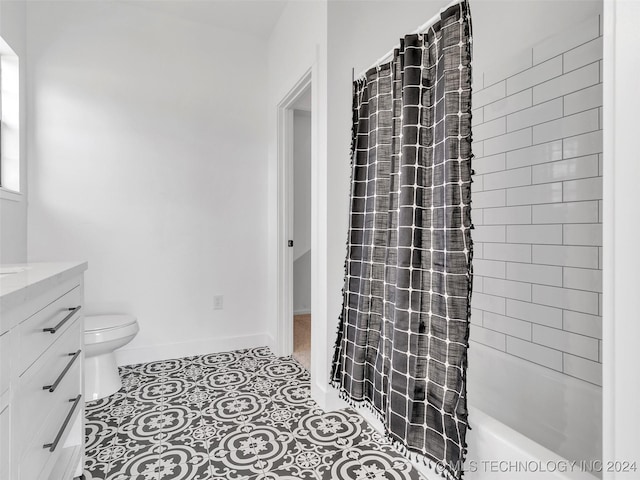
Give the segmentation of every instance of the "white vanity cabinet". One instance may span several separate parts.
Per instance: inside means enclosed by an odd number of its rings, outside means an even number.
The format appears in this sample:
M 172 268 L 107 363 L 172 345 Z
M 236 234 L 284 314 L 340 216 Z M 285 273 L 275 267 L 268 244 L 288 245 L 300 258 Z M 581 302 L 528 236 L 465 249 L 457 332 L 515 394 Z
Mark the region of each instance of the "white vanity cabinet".
M 44 263 L 0 266 L 0 480 L 69 480 L 82 474 L 84 457 L 83 340 L 83 274 L 87 263 Z

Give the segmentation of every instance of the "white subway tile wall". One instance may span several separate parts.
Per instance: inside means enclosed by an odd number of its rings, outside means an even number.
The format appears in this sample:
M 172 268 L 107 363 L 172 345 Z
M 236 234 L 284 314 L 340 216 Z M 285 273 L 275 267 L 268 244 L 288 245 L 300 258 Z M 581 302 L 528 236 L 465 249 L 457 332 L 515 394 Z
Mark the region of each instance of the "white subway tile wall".
M 495 119 L 499 117 L 503 117 L 514 112 L 518 112 L 532 106 L 532 93 L 530 89 L 517 94 L 511 95 L 487 105 L 481 109 L 484 113 L 484 118 L 486 121 Z M 507 123 L 512 122 L 507 116 Z M 510 131 L 516 129 L 510 127 Z
M 524 245 L 501 243 L 488 243 L 486 244 L 482 244 L 482 254 L 480 258 L 492 260 L 500 260 L 525 263 L 531 263 L 531 245 Z
M 506 315 L 512 317 L 528 321 L 532 323 L 544 325 L 560 329 L 563 328 L 563 311 L 559 309 L 531 303 L 514 300 L 507 300 L 506 305 Z
M 502 135 L 506 132 L 506 120 L 503 116 L 494 120 L 484 122 L 477 125 L 473 127 L 473 135 L 477 140 L 481 140 Z
M 554 78 L 533 87 L 533 105 L 537 104 L 572 93 L 599 83 L 600 76 L 599 71 L 599 62 L 596 62 L 581 68 Z
M 601 246 L 602 246 L 602 228 L 601 224 L 596 223 L 594 224 L 571 224 L 563 225 L 563 241 L 565 245 Z
M 502 297 L 499 297 L 476 292 L 473 295 L 473 307 L 479 310 L 501 314 L 505 315 L 506 305 L 506 299 Z
M 563 187 L 563 201 L 568 202 L 586 200 L 601 200 L 603 195 L 602 186 L 602 179 L 600 175 L 596 177 L 564 182 Z
M 563 139 L 562 154 L 563 158 L 569 158 L 597 153 L 602 153 L 603 148 L 602 131 L 598 131 L 575 136 Z
M 506 267 L 506 278 L 510 280 L 515 280 L 539 284 L 555 286 L 563 286 L 563 268 L 554 266 L 521 263 L 509 262 Z
M 507 116 L 507 131 L 512 131 L 535 125 L 544 124 L 543 122 L 548 122 L 559 118 L 563 116 L 563 100 L 559 98 L 538 105 L 531 108 L 520 109 Z M 532 90 L 528 89 L 520 93 L 507 98 L 515 97 L 524 93 L 528 93 Z M 487 109 L 492 105 L 487 105 Z M 535 136 L 535 128 L 534 133 Z M 474 135 L 475 138 L 475 130 Z
M 598 248 L 593 247 L 577 246 L 541 245 L 532 245 L 532 262 L 540 264 L 565 266 L 583 268 L 599 268 Z
M 602 91 L 602 83 L 598 83 L 598 84 L 565 96 L 563 97 L 564 105 L 564 114 L 569 115 L 594 108 L 599 107 L 602 103 L 603 94 Z
M 475 193 L 473 199 L 474 207 L 479 208 L 484 208 L 505 206 L 506 198 L 506 190 L 496 190 L 494 191 L 484 191 Z
M 474 169 L 477 175 L 493 172 L 505 170 L 506 160 L 506 155 L 503 153 L 495 155 L 478 158 L 474 158 Z M 562 147 L 560 145 L 560 156 L 562 151 Z M 479 177 L 474 178 L 474 182 L 477 181 Z M 474 154 L 477 155 L 477 154 L 474 146 Z
M 598 385 L 602 385 L 602 367 L 601 360 L 597 362 L 565 353 L 563 355 L 563 365 L 564 373 L 590 382 Z
M 563 69 L 565 73 L 600 60 L 602 57 L 603 45 L 602 36 L 595 39 L 567 52 L 563 56 Z
M 475 108 L 482 107 L 487 104 L 491 103 L 502 98 L 504 98 L 506 90 L 506 85 L 505 81 L 503 81 L 479 90 L 475 90 L 473 94 L 473 107 Z
M 473 325 L 477 325 L 481 327 L 482 326 L 483 316 L 484 312 L 482 310 L 472 309 L 471 310 L 471 316 L 470 320 Z M 476 287 L 475 280 L 474 281 L 474 292 Z
M 556 349 L 596 361 L 598 357 L 598 340 L 593 338 L 539 325 L 533 325 L 533 340 L 537 343 L 543 344 Z
M 602 384 L 601 346 L 602 330 L 602 129 L 602 41 L 599 18 L 592 18 L 539 44 L 490 72 L 473 72 L 485 82 L 474 84 L 473 100 L 475 172 L 473 188 L 474 290 L 472 299 L 471 340 L 590 383 Z
M 544 244 L 555 245 L 562 244 L 563 232 L 561 225 L 508 225 L 507 230 L 506 241 L 511 244 Z
M 512 336 L 528 340 L 532 340 L 532 324 L 528 322 L 509 317 L 488 312 L 486 312 L 483 317 L 483 324 L 485 328 Z
M 496 278 L 490 278 L 486 277 L 484 283 L 484 292 L 491 295 L 527 301 L 531 301 L 531 284 L 522 282 L 504 280 Z
M 563 224 L 572 223 L 594 223 L 598 221 L 598 207 L 597 202 L 592 201 L 588 202 L 574 202 L 551 204 L 533 205 L 533 222 L 536 224 L 550 224 L 559 223 Z
M 474 231 L 472 233 L 472 238 L 477 242 L 481 242 L 504 243 L 506 236 L 506 226 L 476 226 Z
M 531 206 L 518 206 L 516 207 L 508 207 L 488 208 L 483 210 L 479 210 L 483 219 L 483 224 L 489 225 L 522 224 L 531 224 Z
M 507 349 L 507 353 L 555 370 L 562 371 L 563 364 L 562 353 L 561 351 L 553 349 L 531 342 L 514 337 L 506 336 Z
M 597 131 L 599 128 L 599 118 L 598 109 L 593 109 L 544 123 L 533 126 L 533 143 L 535 144 L 547 142 L 588 132 Z
M 505 351 L 506 345 L 506 336 L 496 331 L 484 328 L 481 326 L 474 326 L 474 340 L 484 345 L 503 351 Z
M 577 333 L 591 337 L 601 339 L 602 337 L 602 320 L 600 316 L 591 315 L 570 311 L 564 311 L 563 314 L 562 326 L 561 328 L 566 331 Z M 481 310 L 478 314 L 482 315 Z
M 557 77 L 562 74 L 562 57 L 558 56 L 541 64 L 525 70 L 507 79 L 506 82 L 507 87 L 506 92 L 508 95 L 525 90 L 534 86 L 540 84 L 549 79 Z
M 555 161 L 538 165 L 532 167 L 532 180 L 535 184 L 551 182 L 556 182 L 560 180 L 570 180 L 579 178 L 598 177 L 598 155 L 589 155 L 591 156 L 580 157 L 559 161 Z
M 500 278 L 505 279 L 506 266 L 505 262 L 501 261 L 492 261 L 488 260 L 476 259 L 474 262 L 474 270 L 478 276 L 483 278 L 485 277 Z
M 602 272 L 598 269 L 584 269 L 580 268 L 564 267 L 563 270 L 563 279 L 562 286 L 569 288 L 590 291 L 602 292 Z
M 532 145 L 532 133 L 531 128 L 524 128 L 526 129 L 519 130 L 495 137 L 489 138 L 484 141 L 484 151 L 486 155 L 491 155 L 521 148 Z
M 529 167 L 517 169 L 507 170 L 488 174 L 483 176 L 483 186 L 484 190 L 493 190 L 531 184 L 531 169 Z
M 509 189 L 506 193 L 506 201 L 507 205 L 523 205 L 546 204 L 550 202 L 562 202 L 562 183 L 548 183 Z
M 512 151 L 506 153 L 506 168 L 510 169 L 529 165 L 533 165 L 555 161 L 563 158 L 563 145 L 562 141 L 556 141 L 543 144 Z M 474 153 L 475 151 L 475 141 L 474 143 Z

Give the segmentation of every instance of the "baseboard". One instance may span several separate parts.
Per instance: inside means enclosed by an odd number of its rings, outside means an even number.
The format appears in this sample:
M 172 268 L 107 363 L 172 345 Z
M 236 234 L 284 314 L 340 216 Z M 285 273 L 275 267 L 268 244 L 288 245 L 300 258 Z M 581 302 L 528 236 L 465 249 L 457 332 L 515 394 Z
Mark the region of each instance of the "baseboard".
M 311 398 L 317 403 L 319 407 L 325 411 L 334 411 L 350 407 L 345 401 L 340 398 L 338 390 L 330 385 L 326 382 L 318 382 L 316 378 L 314 381 L 314 373 L 312 370 L 311 389 Z
M 274 337 L 269 334 L 263 334 L 267 341 L 266 345 L 268 346 L 271 351 L 271 352 L 275 354 L 276 350 L 276 343 Z
M 130 348 L 116 351 L 116 360 L 119 365 L 128 365 L 204 354 L 222 352 L 255 347 L 266 346 L 273 348 L 273 340 L 271 336 L 266 334 L 262 334 L 215 338 L 201 339 L 185 342 Z
M 297 315 L 304 315 L 311 314 L 311 310 L 310 309 L 307 309 L 303 310 L 294 310 L 294 316 Z

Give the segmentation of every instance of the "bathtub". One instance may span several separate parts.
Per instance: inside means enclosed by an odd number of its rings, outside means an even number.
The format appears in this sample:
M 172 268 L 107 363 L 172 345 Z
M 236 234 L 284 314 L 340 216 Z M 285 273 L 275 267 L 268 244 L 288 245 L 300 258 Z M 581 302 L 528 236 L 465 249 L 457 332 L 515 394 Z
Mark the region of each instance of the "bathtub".
M 600 459 L 602 431 L 601 427 L 602 409 L 601 388 L 475 343 L 472 343 L 469 352 L 468 386 L 470 430 L 467 435 L 468 453 L 464 469 L 464 480 L 596 480 L 602 477 Z M 441 475 L 419 463 L 414 465 L 427 480 L 442 480 Z M 382 430 L 382 424 L 366 409 L 360 407 L 359 412 L 375 429 Z
M 593 473 L 601 467 L 601 463 L 590 461 L 570 461 L 555 453 L 472 406 L 469 411 L 473 429 L 467 434 L 468 454 L 465 464 L 464 480 L 597 480 Z M 442 477 L 434 475 L 434 471 L 420 465 L 419 469 L 428 480 L 435 480 Z

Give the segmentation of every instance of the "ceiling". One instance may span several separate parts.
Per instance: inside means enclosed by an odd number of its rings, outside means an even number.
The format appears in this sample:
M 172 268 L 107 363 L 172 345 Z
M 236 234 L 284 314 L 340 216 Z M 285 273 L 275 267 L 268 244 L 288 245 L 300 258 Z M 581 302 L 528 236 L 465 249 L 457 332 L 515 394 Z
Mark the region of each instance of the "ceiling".
M 207 24 L 213 27 L 222 28 L 230 30 L 251 31 L 254 36 L 267 38 L 277 22 L 287 2 L 286 0 L 121 0 L 121 1 L 144 8 L 161 12 L 184 20 Z

